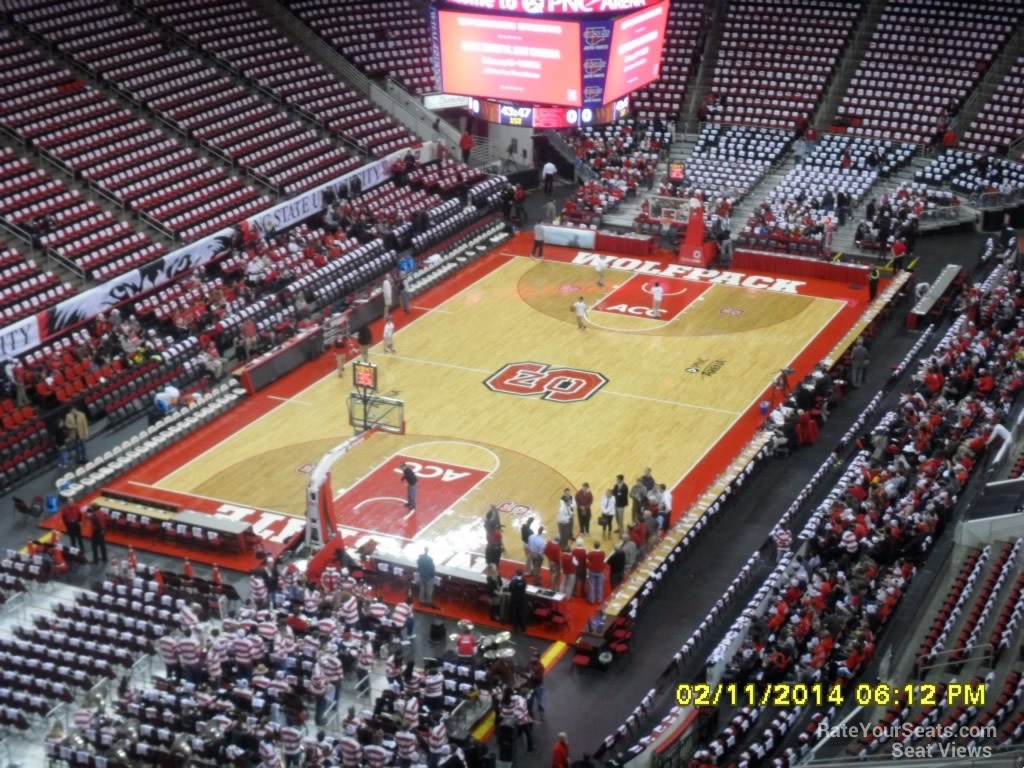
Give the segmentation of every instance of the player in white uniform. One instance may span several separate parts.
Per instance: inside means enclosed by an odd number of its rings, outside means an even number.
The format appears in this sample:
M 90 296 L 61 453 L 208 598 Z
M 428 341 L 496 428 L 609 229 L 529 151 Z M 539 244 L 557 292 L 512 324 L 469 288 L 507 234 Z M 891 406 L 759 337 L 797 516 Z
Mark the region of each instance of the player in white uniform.
M 603 257 L 599 257 L 595 260 L 594 265 L 595 271 L 597 275 L 597 287 L 603 287 L 604 285 L 605 267 Z
M 577 321 L 578 329 L 585 330 L 587 326 L 585 322 L 587 316 L 588 308 L 583 298 L 581 296 L 572 306 L 572 310 L 575 314 Z
M 664 291 L 659 282 L 655 281 L 651 290 L 652 298 L 652 306 L 654 317 L 659 319 L 661 310 L 660 309 L 661 303 L 664 293 Z
M 396 352 L 394 344 L 394 322 L 390 315 L 385 315 L 385 322 L 383 332 L 383 348 L 386 353 L 394 353 Z

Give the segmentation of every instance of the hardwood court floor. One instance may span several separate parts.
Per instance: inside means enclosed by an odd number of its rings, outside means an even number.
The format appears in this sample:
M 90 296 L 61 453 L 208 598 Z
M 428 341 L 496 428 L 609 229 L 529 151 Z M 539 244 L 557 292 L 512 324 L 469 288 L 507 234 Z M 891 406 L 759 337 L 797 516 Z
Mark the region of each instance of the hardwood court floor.
M 515 531 L 527 515 L 534 515 L 553 532 L 560 491 L 589 482 L 597 500 L 619 472 L 630 482 L 648 464 L 668 487 L 709 481 L 693 471 L 712 448 L 760 400 L 779 369 L 791 364 L 828 328 L 828 337 L 840 337 L 851 320 L 842 300 L 726 285 L 665 280 L 666 293 L 694 292 L 685 302 L 666 296 L 667 318 L 631 316 L 628 309 L 649 294 L 650 276 L 608 269 L 604 288 L 597 287 L 593 268 L 571 264 L 567 254 L 559 261 L 488 256 L 505 262 L 398 331 L 394 356 L 375 346 L 370 359 L 380 366 L 381 391 L 405 400 L 406 435 L 378 434 L 364 441 L 334 466 L 332 480 L 345 527 L 431 543 L 432 551 L 480 553 L 484 546 L 481 518 L 490 504 L 506 504 L 506 558 L 521 561 L 523 548 Z M 151 486 L 303 516 L 307 471 L 329 449 L 353 433 L 346 420 L 349 380 L 332 372 L 164 475 Z M 404 489 L 391 465 L 376 470 L 397 454 L 418 461 L 424 472 L 415 516 L 404 510 Z M 593 306 L 587 331 L 577 330 L 570 306 L 580 294 Z M 484 382 L 514 363 L 537 363 L 541 370 L 507 371 L 503 382 Z M 591 392 L 594 376 L 550 369 L 600 373 L 608 382 Z M 568 397 L 589 393 L 589 398 L 565 402 L 543 398 L 545 393 Z M 445 491 L 446 478 L 463 483 L 455 496 Z M 358 510 L 345 503 L 345 489 L 360 499 Z

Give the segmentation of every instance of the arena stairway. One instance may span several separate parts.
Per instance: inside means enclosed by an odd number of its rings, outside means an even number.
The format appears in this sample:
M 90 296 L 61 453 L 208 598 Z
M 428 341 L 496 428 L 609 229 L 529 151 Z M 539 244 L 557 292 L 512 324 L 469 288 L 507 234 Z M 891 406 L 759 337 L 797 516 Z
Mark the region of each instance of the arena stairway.
M 733 211 L 732 215 L 733 233 L 739 232 L 743 228 L 753 213 L 773 190 L 781 184 L 792 167 L 787 153 L 783 158 L 782 162 L 769 172 L 752 188 L 750 192 Z

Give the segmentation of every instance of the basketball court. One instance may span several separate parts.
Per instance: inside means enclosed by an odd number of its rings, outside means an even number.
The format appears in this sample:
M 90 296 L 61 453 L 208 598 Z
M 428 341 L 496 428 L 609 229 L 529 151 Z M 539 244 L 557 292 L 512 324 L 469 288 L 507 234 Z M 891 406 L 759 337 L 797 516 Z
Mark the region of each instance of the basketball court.
M 865 310 L 866 290 L 820 280 L 695 269 L 667 261 L 605 256 L 604 285 L 598 286 L 593 254 L 550 246 L 543 261 L 529 258 L 530 237 L 521 235 L 414 301 L 413 315 L 397 314 L 396 354 L 386 354 L 377 343 L 369 356 L 379 371 L 379 393 L 404 401 L 404 434 L 376 432 L 358 443 L 331 468 L 335 518 L 348 542 L 374 540 L 379 547 L 416 556 L 426 544 L 438 562 L 480 570 L 485 541 L 482 518 L 491 504 L 502 509 L 507 561 L 523 561 L 518 526 L 532 516 L 554 534 L 558 496 L 589 481 L 596 503 L 620 472 L 630 484 L 646 465 L 674 491 L 674 511 L 678 515 L 735 456 L 761 423 L 759 408 L 780 368 L 794 366 L 801 377 L 832 350 Z M 305 517 L 308 474 L 326 452 L 353 434 L 347 403 L 352 387 L 349 365 L 340 377 L 330 354 L 264 389 L 228 415 L 119 479 L 111 488 L 145 498 L 192 498 L 204 504 L 278 517 Z M 419 502 L 410 512 L 398 465 L 408 461 L 419 477 Z M 571 306 L 581 296 L 590 307 L 587 330 L 578 330 Z M 652 311 L 653 282 L 665 290 L 659 315 Z M 591 539 L 601 534 L 595 516 Z

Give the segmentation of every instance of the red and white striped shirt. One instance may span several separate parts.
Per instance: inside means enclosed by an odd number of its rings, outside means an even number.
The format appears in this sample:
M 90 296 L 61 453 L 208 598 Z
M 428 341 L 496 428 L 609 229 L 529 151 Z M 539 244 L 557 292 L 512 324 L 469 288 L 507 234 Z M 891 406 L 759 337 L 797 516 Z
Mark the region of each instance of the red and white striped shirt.
M 389 612 L 387 605 L 378 600 L 374 600 L 371 604 L 368 612 L 370 617 L 378 621 L 381 621 L 388 616 Z
M 321 634 L 327 636 L 333 635 L 337 626 L 335 620 L 329 617 L 318 619 L 317 626 Z
M 331 653 L 323 653 L 318 660 L 319 665 L 326 680 L 333 685 L 341 681 L 343 676 L 343 668 L 342 663 L 336 655 Z
M 421 703 L 417 696 L 411 696 L 406 699 L 401 707 L 396 707 L 405 720 L 414 725 L 418 723 L 419 714 L 421 707 Z
M 331 592 L 339 588 L 341 581 L 341 573 L 336 567 L 332 566 L 325 569 L 321 576 L 321 583 L 326 591 Z
M 356 625 L 359 621 L 358 599 L 354 596 L 350 596 L 342 605 L 340 610 L 342 621 L 347 625 Z
M 393 654 L 388 657 L 386 663 L 385 674 L 387 678 L 391 679 L 399 677 L 402 671 L 402 666 L 394 654 Z
M 425 677 L 425 694 L 426 698 L 436 698 L 443 695 L 443 690 L 444 678 L 442 673 L 436 670 Z
M 357 659 L 357 664 L 360 669 L 367 671 L 371 669 L 375 660 L 372 644 L 367 642 L 362 645 L 359 651 Z
M 188 628 L 194 627 L 200 623 L 199 617 L 191 607 L 186 604 L 181 609 L 179 613 L 179 618 L 182 625 Z
M 240 664 L 251 664 L 255 657 L 255 650 L 249 638 L 245 636 L 236 636 L 232 642 L 232 652 L 236 661 Z
M 415 733 L 407 729 L 397 731 L 394 737 L 397 744 L 399 757 L 405 760 L 415 761 L 418 756 L 418 739 Z
M 404 680 L 404 686 L 407 691 L 413 694 L 418 693 L 423 688 L 425 677 L 421 669 L 414 668 L 411 674 L 407 680 Z
M 303 732 L 294 726 L 288 725 L 281 728 L 280 735 L 282 743 L 283 751 L 286 755 L 295 755 L 300 754 L 303 748 Z
M 208 661 L 211 656 L 215 656 L 218 660 L 222 662 L 228 658 L 230 645 L 230 640 L 222 635 L 219 635 L 211 640 L 207 655 Z
M 281 578 L 283 586 L 287 589 L 297 586 L 298 576 L 297 570 L 292 563 L 285 571 Z
M 199 641 L 195 638 L 190 636 L 181 638 L 177 643 L 177 653 L 181 663 L 187 666 L 198 666 L 201 662 L 201 647 Z
M 280 671 L 277 676 L 270 680 L 267 687 L 269 692 L 276 697 L 291 690 L 291 685 Z
M 430 728 L 428 739 L 428 745 L 430 753 L 440 753 L 445 745 L 448 743 L 448 737 L 446 727 L 443 723 L 439 723 Z
M 174 666 L 178 664 L 177 641 L 173 636 L 167 635 L 163 635 L 158 639 L 157 646 L 158 651 L 165 665 L 169 667 Z
M 319 611 L 319 607 L 322 599 L 322 594 L 317 590 L 311 589 L 306 591 L 303 600 L 304 611 L 308 614 L 315 614 Z
M 406 603 L 403 602 L 396 605 L 393 610 L 391 616 L 391 621 L 393 626 L 398 629 L 404 628 L 412 612 L 412 607 Z
M 319 650 L 319 641 L 313 634 L 309 634 L 302 640 L 302 652 L 304 656 L 315 657 Z
M 781 552 L 788 552 L 792 544 L 792 533 L 786 529 L 780 528 L 774 532 L 773 536 L 776 547 Z
M 268 688 L 271 681 L 265 674 L 257 674 L 252 677 L 251 683 L 253 688 L 256 689 L 264 690 Z
M 260 576 L 254 574 L 250 576 L 250 597 L 255 601 L 257 605 L 261 605 L 267 600 L 268 594 L 267 586 L 265 582 Z
M 342 764 L 347 768 L 356 768 L 361 764 L 363 749 L 357 739 L 351 736 L 345 735 L 339 739 L 342 757 Z
M 277 632 L 277 628 L 275 622 L 268 620 L 263 620 L 257 626 L 257 632 L 260 636 L 269 641 L 273 639 Z
M 81 709 L 76 711 L 73 717 L 73 722 L 76 728 L 84 730 L 90 727 L 93 721 L 94 717 L 93 711 L 86 709 Z
M 517 725 L 526 725 L 531 721 L 530 719 L 527 699 L 521 695 L 515 695 L 512 697 L 513 709 L 513 716 Z
M 370 744 L 365 747 L 363 751 L 366 762 L 369 768 L 384 768 L 388 763 L 392 756 L 392 752 L 379 744 Z
M 328 687 L 328 683 L 319 669 L 315 668 L 313 673 L 306 683 L 306 689 L 309 694 L 316 697 L 322 696 L 326 694 Z
M 206 670 L 210 678 L 220 678 L 223 672 L 222 663 L 222 659 L 209 652 L 206 659 Z
M 259 753 L 263 762 L 268 765 L 274 764 L 277 760 L 278 756 L 276 746 L 270 741 L 265 739 L 260 741 L 259 748 Z
M 295 650 L 295 643 L 294 639 L 286 635 L 279 635 L 274 639 L 273 649 L 270 657 L 276 661 L 282 661 L 288 658 Z
M 248 636 L 252 657 L 254 661 L 266 655 L 266 645 L 262 637 L 256 633 Z

